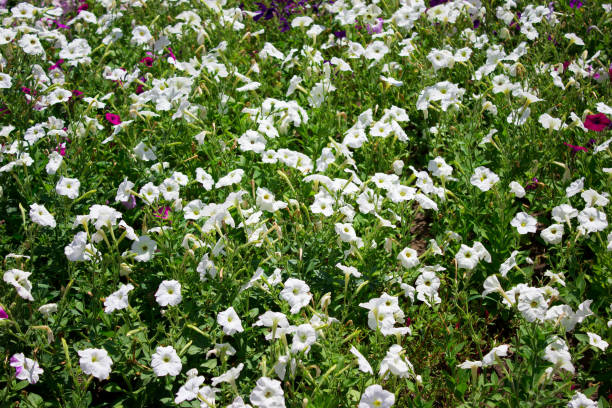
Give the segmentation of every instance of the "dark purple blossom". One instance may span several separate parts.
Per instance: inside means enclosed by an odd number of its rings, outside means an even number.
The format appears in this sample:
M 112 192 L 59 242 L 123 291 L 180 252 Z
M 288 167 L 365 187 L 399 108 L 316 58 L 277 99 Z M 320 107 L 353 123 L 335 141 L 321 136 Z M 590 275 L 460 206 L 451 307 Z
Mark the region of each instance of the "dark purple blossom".
M 532 182 L 527 184 L 525 187 L 526 190 L 534 190 L 537 188 L 539 181 L 536 177 L 533 177 L 532 180 Z
M 581 8 L 583 4 L 584 3 L 580 0 L 570 0 L 569 3 L 570 7 L 573 8 L 575 7 L 577 9 Z

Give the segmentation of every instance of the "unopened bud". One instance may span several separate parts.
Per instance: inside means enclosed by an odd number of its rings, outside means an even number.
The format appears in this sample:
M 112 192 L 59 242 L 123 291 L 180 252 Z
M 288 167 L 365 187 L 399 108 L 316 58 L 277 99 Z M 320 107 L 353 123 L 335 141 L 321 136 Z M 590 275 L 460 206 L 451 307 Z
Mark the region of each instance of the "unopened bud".
M 131 268 L 128 264 L 124 263 L 121 263 L 120 266 L 120 276 L 127 276 L 131 273 L 132 269 Z
M 398 159 L 393 162 L 392 167 L 396 175 L 401 175 L 404 167 L 404 163 L 403 161 Z
M 322 310 L 326 311 L 328 307 L 331 302 L 331 292 L 328 292 L 321 298 L 320 303 Z

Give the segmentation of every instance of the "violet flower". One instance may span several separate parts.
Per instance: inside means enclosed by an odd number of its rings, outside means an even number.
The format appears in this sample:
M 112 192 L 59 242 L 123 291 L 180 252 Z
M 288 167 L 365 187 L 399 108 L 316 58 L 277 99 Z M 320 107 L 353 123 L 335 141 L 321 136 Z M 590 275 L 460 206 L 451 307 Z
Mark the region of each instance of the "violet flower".
M 578 9 L 582 7 L 583 3 L 581 0 L 570 0 L 569 3 L 570 7 L 572 8 L 576 7 L 576 9 Z
M 381 33 L 383 28 L 383 19 L 381 18 L 377 19 L 379 20 L 377 24 L 374 26 L 373 27 L 368 24 L 366 24 L 366 29 L 369 34 L 374 34 Z
M 136 207 L 136 199 L 134 195 L 130 195 L 130 196 L 127 201 L 121 202 L 122 205 L 127 209 L 132 209 Z
M 533 177 L 532 180 L 532 182 L 526 185 L 525 188 L 527 190 L 533 190 L 537 189 L 537 188 L 539 181 L 536 177 Z

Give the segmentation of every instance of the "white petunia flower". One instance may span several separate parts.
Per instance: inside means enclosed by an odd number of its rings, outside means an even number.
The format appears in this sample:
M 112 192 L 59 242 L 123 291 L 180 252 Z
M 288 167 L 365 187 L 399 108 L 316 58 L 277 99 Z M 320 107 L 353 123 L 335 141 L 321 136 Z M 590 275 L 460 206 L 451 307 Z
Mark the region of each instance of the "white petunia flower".
M 238 332 L 243 332 L 244 330 L 242 326 L 241 321 L 239 317 L 232 306 L 224 311 L 218 313 L 217 318 L 217 323 L 222 326 L 223 332 L 227 335 L 231 336 Z
M 182 300 L 181 289 L 181 285 L 178 281 L 174 280 L 166 280 L 161 282 L 158 289 L 155 294 L 156 300 L 160 306 L 175 306 L 179 304 Z
M 42 226 L 46 226 L 52 228 L 56 228 L 56 223 L 55 219 L 44 206 L 36 203 L 30 205 L 30 210 L 29 215 L 33 222 Z
M 97 349 L 91 348 L 89 349 L 81 350 L 77 351 L 80 358 L 79 361 L 80 366 L 83 372 L 88 375 L 92 375 L 100 380 L 108 379 L 110 374 L 113 362 L 105 349 Z
M 160 377 L 169 375 L 176 376 L 180 374 L 182 367 L 181 361 L 175 349 L 171 346 L 164 347 L 158 346 L 155 353 L 152 356 L 151 366 L 156 376 Z
M 22 298 L 30 301 L 34 300 L 31 293 L 32 285 L 28 278 L 31 274 L 31 272 L 26 272 L 19 269 L 10 269 L 3 274 L 3 279 L 6 283 L 10 284 L 17 290 L 17 294 Z
M 255 388 L 252 391 L 250 395 L 250 401 L 255 407 L 262 408 L 284 408 L 285 404 L 284 393 L 281 387 L 281 382 L 267 377 L 262 377 L 257 380 Z
M 40 376 L 44 371 L 40 366 L 37 361 L 33 360 L 29 358 L 25 357 L 23 353 L 18 353 L 13 355 L 10 359 L 10 366 L 15 368 L 16 372 L 16 378 L 19 380 L 27 380 L 30 384 L 34 384 L 38 382 Z
M 131 251 L 137 255 L 133 258 L 139 262 L 147 262 L 151 260 L 157 248 L 157 243 L 147 235 L 144 235 L 133 241 L 131 247 Z
M 590 332 L 586 332 L 589 339 L 589 344 L 603 351 L 605 351 L 609 345 L 609 344 L 598 335 L 594 333 Z
M 120 288 L 107 297 L 104 302 L 105 310 L 104 308 L 105 313 L 111 313 L 116 310 L 120 310 L 124 309 L 128 307 L 128 293 L 135 288 L 132 284 L 124 285 L 126 284 L 121 284 Z
M 285 282 L 283 290 L 280 293 L 280 297 L 284 300 L 288 302 L 291 308 L 291 313 L 296 314 L 309 303 L 312 297 L 309 286 L 304 281 L 294 278 L 290 278 Z
M 378 384 L 374 384 L 367 387 L 362 395 L 359 403 L 358 408 L 388 408 L 394 405 L 395 401 L 395 395 L 392 393 L 385 390 Z
M 482 191 L 487 191 L 491 189 L 493 185 L 499 181 L 499 177 L 494 173 L 486 167 L 481 166 L 476 168 L 473 175 L 471 176 L 470 181 L 471 184 L 477 187 Z
M 524 212 L 519 212 L 514 217 L 510 224 L 515 227 L 516 227 L 519 234 L 524 235 L 522 234 L 532 233 L 536 232 L 537 228 L 537 221 L 535 218 Z

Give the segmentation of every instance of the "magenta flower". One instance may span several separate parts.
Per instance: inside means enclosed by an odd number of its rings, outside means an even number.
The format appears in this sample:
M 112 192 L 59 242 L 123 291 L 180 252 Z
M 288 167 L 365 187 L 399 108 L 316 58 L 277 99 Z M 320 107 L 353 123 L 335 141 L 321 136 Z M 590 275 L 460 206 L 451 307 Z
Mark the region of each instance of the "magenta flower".
M 565 142 L 563 142 L 563 144 L 571 149 L 572 149 L 572 153 L 574 156 L 577 152 L 582 151 L 588 152 L 588 150 L 586 147 L 573 145 Z
M 117 125 L 121 123 L 121 120 L 119 115 L 111 113 L 106 113 L 105 116 L 106 120 L 112 124 L 113 125 Z
M 143 57 L 139 62 L 144 64 L 148 67 L 152 67 L 153 65 L 154 59 L 150 57 Z
M 89 6 L 88 3 L 84 2 L 82 2 L 77 9 L 77 14 L 84 10 L 88 10 Z
M 570 7 L 572 8 L 576 7 L 576 9 L 582 8 L 583 2 L 579 0 L 570 0 L 569 3 Z
M 174 60 L 176 61 L 176 58 L 171 48 L 169 47 L 167 47 L 167 48 L 169 52 L 170 57 Z
M 49 72 L 50 71 L 57 68 L 61 68 L 61 64 L 65 62 L 64 61 L 63 59 L 59 59 L 58 61 L 49 68 Z
M 167 219 L 170 211 L 170 207 L 168 206 L 162 206 L 155 211 L 154 216 L 158 218 L 165 219 Z
M 608 119 L 606 115 L 602 113 L 597 113 L 599 114 L 587 115 L 586 119 L 584 122 L 584 126 L 588 129 L 593 131 L 600 132 L 604 130 L 609 127 L 612 123 L 611 119 Z
M 0 308 L 0 319 L 8 319 L 9 317 L 5 310 L 1 307 Z
M 62 156 L 65 156 L 66 154 L 66 143 L 60 143 L 56 148 L 55 150 Z
M 70 27 L 66 25 L 63 24 L 57 20 L 53 20 L 54 23 L 60 28 L 65 29 L 69 29 Z

